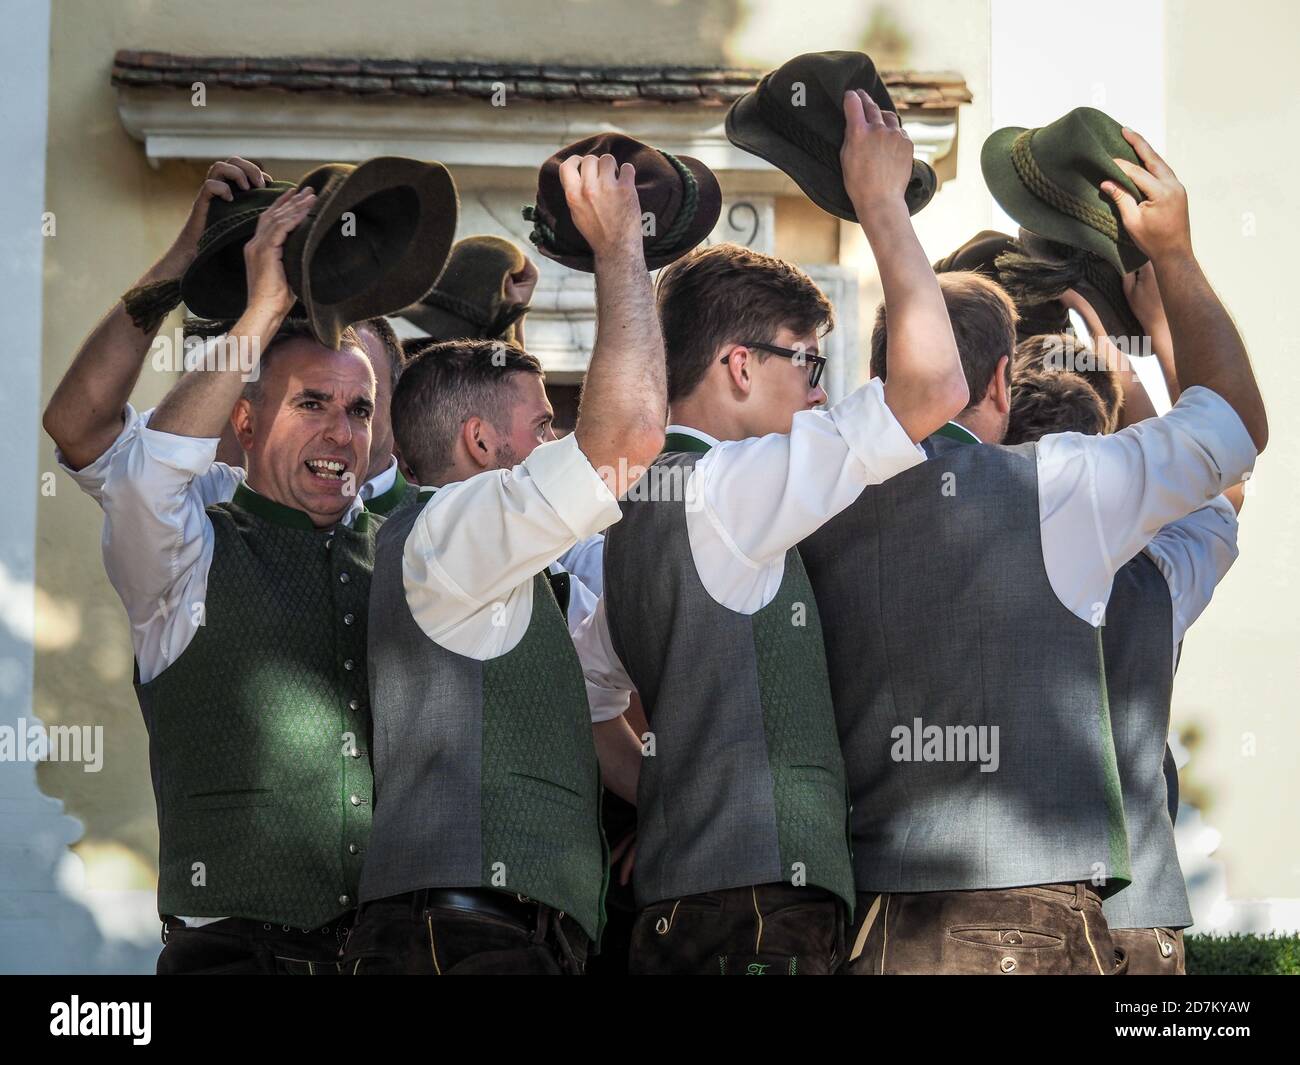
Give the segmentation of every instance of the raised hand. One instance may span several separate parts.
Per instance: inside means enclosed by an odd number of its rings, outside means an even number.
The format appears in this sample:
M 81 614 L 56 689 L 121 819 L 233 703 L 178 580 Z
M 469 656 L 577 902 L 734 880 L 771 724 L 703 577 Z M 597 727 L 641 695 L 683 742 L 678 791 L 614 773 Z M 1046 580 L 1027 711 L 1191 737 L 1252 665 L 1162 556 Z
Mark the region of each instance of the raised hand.
M 283 265 L 283 247 L 289 233 L 306 218 L 316 202 L 316 190 L 306 188 L 287 190 L 260 216 L 254 234 L 243 248 L 247 276 L 248 300 L 246 312 L 264 311 L 282 318 L 293 306 L 295 298 L 288 284 Z
M 1146 198 L 1141 204 L 1125 189 L 1113 181 L 1104 181 L 1100 187 L 1116 204 L 1128 235 L 1152 261 L 1169 255 L 1192 255 L 1188 206 L 1186 190 L 1169 166 L 1139 134 L 1125 127 L 1123 134 L 1141 160 L 1141 167 L 1119 158 L 1114 160 Z
M 844 95 L 845 135 L 840 155 L 845 188 L 860 217 L 881 205 L 905 207 L 904 194 L 913 169 L 913 146 L 896 113 L 882 110 L 864 90 L 851 90 Z
M 240 157 L 232 157 L 226 160 L 213 162 L 197 194 L 185 223 L 173 244 L 171 254 L 183 259 L 182 269 L 196 256 L 199 239 L 204 231 L 210 202 L 216 197 L 231 202 L 234 198 L 234 189 L 246 190 L 256 187 L 263 187 L 273 179 L 253 163 Z
M 629 163 L 619 165 L 611 154 L 598 156 L 571 156 L 560 165 L 559 174 L 573 221 L 591 248 L 596 259 L 642 248 L 641 213 L 635 182 L 635 168 Z

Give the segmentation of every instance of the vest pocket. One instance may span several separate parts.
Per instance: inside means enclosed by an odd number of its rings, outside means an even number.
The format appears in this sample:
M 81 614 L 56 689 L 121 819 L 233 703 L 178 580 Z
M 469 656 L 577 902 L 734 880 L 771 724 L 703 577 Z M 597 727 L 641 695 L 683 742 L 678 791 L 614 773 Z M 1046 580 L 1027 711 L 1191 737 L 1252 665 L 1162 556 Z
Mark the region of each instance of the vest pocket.
M 511 772 L 511 779 L 519 784 L 523 789 L 531 794 L 574 810 L 586 813 L 592 810 L 592 801 L 573 789 L 563 784 L 543 778 L 516 772 Z
M 272 805 L 274 800 L 274 789 L 266 787 L 227 789 L 187 794 L 177 805 L 181 810 L 213 810 L 264 807 Z

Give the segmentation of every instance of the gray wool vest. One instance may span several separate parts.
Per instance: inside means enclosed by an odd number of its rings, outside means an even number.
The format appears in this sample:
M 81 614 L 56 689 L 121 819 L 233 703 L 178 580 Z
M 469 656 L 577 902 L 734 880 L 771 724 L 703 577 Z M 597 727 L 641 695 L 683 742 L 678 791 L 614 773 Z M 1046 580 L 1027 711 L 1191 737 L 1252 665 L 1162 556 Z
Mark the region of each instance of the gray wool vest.
M 352 527 L 315 528 L 305 513 L 282 506 L 241 486 L 232 501 L 207 508 L 215 542 L 203 612 L 193 639 L 173 664 L 136 690 L 149 734 L 151 766 L 159 821 L 159 913 L 166 915 L 238 917 L 306 929 L 324 925 L 356 906 L 364 846 L 370 829 L 372 782 L 367 738 L 369 731 L 366 664 L 367 599 L 379 517 L 361 512 Z
M 798 551 L 787 552 L 782 583 L 774 600 L 750 617 L 717 604 L 701 584 L 690 549 L 682 491 L 668 492 L 669 498 L 645 498 L 656 484 L 683 484 L 700 455 L 676 452 L 663 455 L 622 505 L 623 519 L 607 531 L 605 547 L 605 603 L 614 648 L 639 692 L 654 740 L 653 754 L 643 760 L 638 791 L 638 844 L 635 890 L 638 905 L 705 892 L 782 881 L 817 885 L 853 903 L 853 883 L 846 836 L 846 782 L 834 726 L 819 618 Z
M 599 817 L 599 774 L 582 672 L 565 621 L 546 576 L 534 578 L 532 618 L 521 643 L 496 659 L 481 661 L 451 652 L 430 640 L 410 614 L 402 579 L 402 549 L 424 505 L 417 503 L 397 508 L 378 535 L 370 602 L 369 654 L 373 713 L 376 798 L 370 844 L 361 877 L 362 902 L 425 888 L 482 887 L 530 897 L 571 915 L 593 939 L 598 939 L 603 919 L 606 855 Z
M 929 460 L 865 490 L 857 501 L 800 545 L 824 621 L 832 694 L 850 783 L 854 866 L 859 892 L 917 892 L 1010 887 L 1105 878 L 1104 895 L 1129 881 L 1128 849 L 1104 682 L 1099 633 L 1060 603 L 1048 580 L 1041 548 L 1035 447 L 965 444 L 937 434 L 926 443 Z
M 1172 606 L 1168 584 L 1153 560 L 1141 553 L 1121 568 L 1114 581 L 1103 636 L 1109 702 L 1131 852 L 1133 881 L 1129 887 L 1104 901 L 1104 911 L 1111 928 L 1153 927 L 1184 928 L 1193 922 L 1176 848 L 1166 764 L 1173 681 Z

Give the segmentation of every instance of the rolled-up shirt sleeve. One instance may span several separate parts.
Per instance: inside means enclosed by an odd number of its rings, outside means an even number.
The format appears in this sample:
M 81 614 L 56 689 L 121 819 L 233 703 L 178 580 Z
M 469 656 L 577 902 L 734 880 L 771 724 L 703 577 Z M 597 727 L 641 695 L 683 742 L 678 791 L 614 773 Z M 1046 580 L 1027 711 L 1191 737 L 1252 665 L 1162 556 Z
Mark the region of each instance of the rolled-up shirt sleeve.
M 806 411 L 795 414 L 790 433 L 717 443 L 696 462 L 687 485 L 686 523 L 693 556 L 701 582 L 714 600 L 732 610 L 750 615 L 770 602 L 782 584 L 785 553 L 855 501 L 866 486 L 881 482 L 925 460 L 924 451 L 912 442 L 885 402 L 882 383 L 875 378 L 826 411 Z
M 1053 588 L 1066 607 L 1095 626 L 1102 623 L 1114 574 L 1166 525 L 1183 518 L 1241 480 L 1253 467 L 1257 452 L 1241 419 L 1226 401 L 1210 390 L 1197 385 L 1184 391 L 1168 414 L 1139 422 L 1107 437 L 1070 433 L 1045 436 L 1037 445 L 1040 516 L 1044 559 Z
M 611 720 L 622 715 L 629 706 L 631 693 L 635 687 L 613 647 L 603 597 L 597 601 L 595 610 L 580 621 L 571 633 L 583 671 L 592 723 Z
M 403 548 L 403 580 L 408 605 L 417 623 L 429 638 L 450 650 L 486 661 L 517 644 L 531 612 L 533 578 L 581 539 L 607 528 L 622 516 L 617 501 L 571 436 L 538 446 L 523 463 L 509 470 L 493 470 L 439 489 L 422 509 Z
M 214 534 L 195 480 L 212 466 L 219 441 L 163 433 L 143 426 L 114 454 L 103 485 L 101 501 L 105 514 L 103 551 L 106 573 L 127 610 L 142 683 L 152 679 L 180 656 L 203 621 L 201 614 L 213 552 Z
M 102 503 L 102 491 L 109 469 L 114 458 L 134 436 L 145 419 L 128 402 L 123 411 L 123 428 L 111 445 L 93 461 L 77 470 L 68 464 L 62 451 L 56 446 L 55 455 L 57 464 L 67 473 L 83 492 L 98 503 Z
M 1235 509 L 1223 495 L 1183 518 L 1164 527 L 1144 549 L 1164 576 L 1169 587 L 1173 614 L 1173 645 L 1175 652 L 1188 630 L 1209 605 L 1216 588 L 1238 557 L 1238 521 Z

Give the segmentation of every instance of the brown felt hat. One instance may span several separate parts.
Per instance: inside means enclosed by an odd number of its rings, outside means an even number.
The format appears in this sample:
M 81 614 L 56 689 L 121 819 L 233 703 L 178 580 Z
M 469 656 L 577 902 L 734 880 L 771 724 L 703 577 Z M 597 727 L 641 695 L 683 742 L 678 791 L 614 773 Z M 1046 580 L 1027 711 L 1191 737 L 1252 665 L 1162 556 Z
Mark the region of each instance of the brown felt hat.
M 1066 266 L 1074 276 L 1069 286 L 1079 293 L 1095 310 L 1103 326 L 1111 337 L 1138 338 L 1147 334 L 1132 310 L 1123 289 L 1123 274 L 1110 260 L 1094 253 L 1080 250 L 1048 239 L 1022 228 L 1019 233 L 1020 243 L 1027 255 L 1048 265 L 1056 267 Z
M 654 221 L 654 231 L 643 238 L 647 268 L 653 271 L 682 256 L 704 240 L 716 225 L 721 209 L 721 192 L 715 176 L 703 162 L 687 156 L 676 157 L 617 132 L 586 137 L 563 148 L 545 161 L 540 168 L 536 203 L 523 208 L 523 217 L 534 225 L 529 238 L 544 256 L 571 268 L 594 273 L 594 260 L 590 247 L 573 222 L 558 173 L 564 160 L 576 155 L 612 155 L 619 164 L 630 163 L 635 168 L 637 192 L 643 217 L 648 216 Z
M 459 210 L 453 178 L 442 164 L 397 157 L 379 157 L 357 165 L 330 163 L 311 171 L 296 186 L 315 188 L 318 200 L 310 216 L 288 235 L 283 252 L 286 277 L 301 306 L 300 311 L 321 343 L 336 348 L 344 328 L 367 317 L 396 313 L 433 287 L 450 251 Z M 237 190 L 233 203 L 213 199 L 198 254 L 182 279 L 182 299 L 193 314 L 208 319 L 236 319 L 244 312 L 247 296 L 243 247 L 256 228 L 258 216 L 292 185 L 275 181 L 265 189 Z
M 815 204 L 835 216 L 853 222 L 859 221 L 843 182 L 840 154 L 845 132 L 843 95 L 850 90 L 863 89 L 882 110 L 898 113 L 871 59 L 861 52 L 829 51 L 800 54 L 764 76 L 756 88 L 736 101 L 728 111 L 725 123 L 726 136 L 734 145 L 771 163 L 788 175 Z M 916 214 L 932 199 L 938 186 L 934 170 L 924 161 L 916 160 L 904 196 L 910 214 Z
M 526 261 L 525 253 L 511 241 L 492 235 L 473 235 L 457 241 L 435 286 L 418 301 L 403 309 L 399 314 L 438 341 L 462 338 L 513 340 L 517 321 L 527 309 L 524 305 L 506 302 L 505 285 L 509 278 L 524 268 Z
M 997 231 L 985 230 L 977 234 L 953 252 L 933 264 L 936 274 L 958 271 L 972 271 L 1006 287 L 996 260 L 1002 255 L 1025 251 L 1015 238 Z M 1017 342 L 1023 341 L 1032 335 L 1064 333 L 1069 324 L 1068 311 L 1058 300 L 1053 299 L 1030 303 L 1016 297 L 1016 293 L 1009 292 L 1015 301 L 1019 318 L 1017 324 Z

